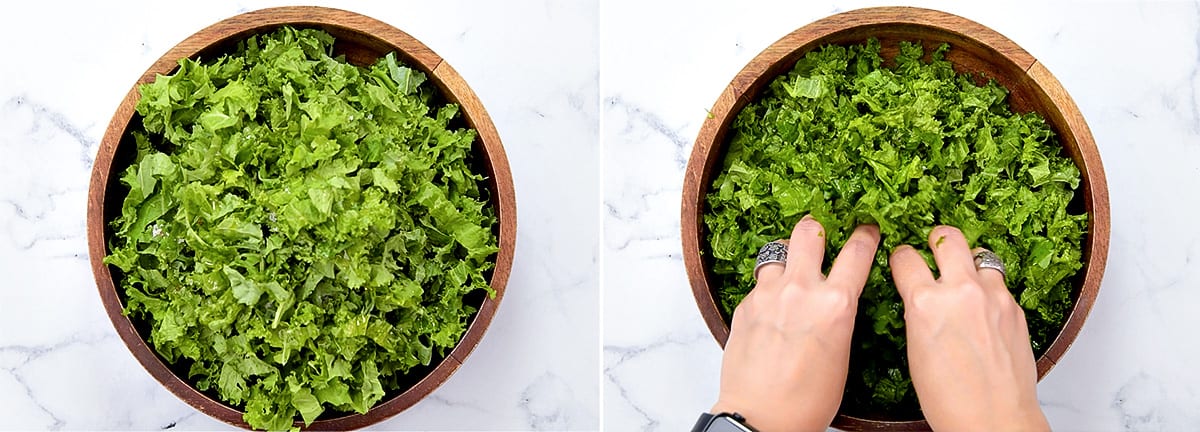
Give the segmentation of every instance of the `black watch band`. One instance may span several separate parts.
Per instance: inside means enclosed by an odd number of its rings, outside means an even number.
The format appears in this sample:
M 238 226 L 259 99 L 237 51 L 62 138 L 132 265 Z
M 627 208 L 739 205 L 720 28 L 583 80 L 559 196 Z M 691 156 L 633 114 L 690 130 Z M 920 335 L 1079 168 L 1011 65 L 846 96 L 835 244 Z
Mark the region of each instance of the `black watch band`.
M 747 424 L 745 418 L 737 413 L 720 413 L 718 414 L 702 413 L 692 429 L 692 432 L 758 432 Z

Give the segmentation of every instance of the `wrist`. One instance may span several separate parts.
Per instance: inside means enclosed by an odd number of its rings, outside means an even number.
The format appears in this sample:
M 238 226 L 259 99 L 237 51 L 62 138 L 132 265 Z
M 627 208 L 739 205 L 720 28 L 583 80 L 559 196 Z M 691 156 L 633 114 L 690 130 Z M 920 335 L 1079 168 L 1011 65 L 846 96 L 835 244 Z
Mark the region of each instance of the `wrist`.
M 716 414 L 706 413 L 702 413 L 699 417 L 690 432 L 760 432 L 748 425 L 744 417 L 737 413 L 720 413 Z
M 724 400 L 718 400 L 710 409 L 708 412 L 711 415 L 717 416 L 725 414 L 736 416 L 739 422 L 748 427 L 756 431 L 762 431 L 755 422 L 754 418 L 756 414 L 753 412 L 753 408 L 744 404 L 734 403 Z
M 709 411 L 710 414 L 731 413 L 736 412 L 743 413 L 739 408 L 722 400 L 718 400 L 711 408 Z
M 937 415 L 927 412 L 925 417 L 934 431 L 977 430 L 999 430 L 1029 432 L 1047 432 L 1051 430 L 1047 420 L 1037 404 L 1031 406 L 1002 408 L 986 413 L 969 414 L 965 412 L 958 412 L 951 414 L 941 412 Z
M 1002 426 L 1012 430 L 1041 432 L 1050 430 L 1048 423 L 1042 411 L 1036 396 L 1032 397 L 1024 397 L 1019 397 L 1020 401 L 1012 405 L 1007 409 L 997 409 L 992 413 L 996 416 L 992 419 L 995 426 Z
M 1049 426 L 1048 422 L 1039 406 L 1035 404 L 1034 406 L 1025 410 L 1022 415 L 1021 430 L 1035 432 L 1047 432 L 1051 430 Z
M 798 416 L 791 416 L 785 415 L 789 410 L 760 403 L 745 403 L 741 401 L 720 399 L 712 407 L 708 413 L 715 415 L 724 414 L 737 414 L 741 416 L 745 425 L 758 432 L 777 432 L 782 431 L 821 432 L 827 430 L 829 420 L 819 420 L 817 416 L 802 414 Z

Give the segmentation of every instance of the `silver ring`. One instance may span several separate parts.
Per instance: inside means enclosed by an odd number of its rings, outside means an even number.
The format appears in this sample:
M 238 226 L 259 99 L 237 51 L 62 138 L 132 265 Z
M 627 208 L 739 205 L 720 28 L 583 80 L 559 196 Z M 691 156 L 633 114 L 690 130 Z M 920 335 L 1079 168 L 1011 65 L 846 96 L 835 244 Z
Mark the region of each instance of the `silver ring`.
M 982 249 L 974 255 L 974 263 L 977 269 L 977 270 L 988 269 L 993 269 L 1001 273 L 1002 277 L 1006 277 L 1006 270 L 1004 265 L 998 255 L 991 251 L 986 249 Z
M 787 246 L 777 241 L 773 241 L 767 243 L 761 247 L 757 255 L 756 265 L 753 272 L 754 279 L 757 279 L 757 273 L 760 268 L 768 264 L 775 263 L 786 264 L 787 254 Z

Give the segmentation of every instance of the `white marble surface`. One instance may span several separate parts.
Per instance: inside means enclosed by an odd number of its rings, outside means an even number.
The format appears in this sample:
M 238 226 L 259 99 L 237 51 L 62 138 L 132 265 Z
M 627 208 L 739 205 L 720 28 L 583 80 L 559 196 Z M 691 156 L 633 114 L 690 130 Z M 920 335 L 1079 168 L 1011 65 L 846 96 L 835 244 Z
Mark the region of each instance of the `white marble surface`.
M 1200 7 L 1195 3 L 1133 2 L 1047 3 L 957 2 L 914 2 L 964 16 L 1004 33 L 1044 63 L 1077 101 L 1095 136 L 1108 176 L 1112 213 L 1111 251 L 1100 295 L 1074 346 L 1039 386 L 1039 397 L 1053 427 L 1059 431 L 1160 430 L 1195 430 L 1200 423 L 1200 372 L 1194 361 L 1200 354 L 1200 289 L 1200 226 L 1193 215 L 1200 210 L 1200 197 L 1194 192 L 1200 169 Z M 791 30 L 833 13 L 883 3 L 874 1 L 764 1 L 718 2 L 606 0 L 601 5 L 602 120 L 604 223 L 604 425 L 612 431 L 683 431 L 716 400 L 720 351 L 696 309 L 682 261 L 678 219 L 683 170 L 707 110 L 732 78 L 753 56 Z
M 228 429 L 175 398 L 145 372 L 117 337 L 101 306 L 88 264 L 84 219 L 90 167 L 109 119 L 132 83 L 152 62 L 178 42 L 207 25 L 240 12 L 279 5 L 285 2 L 90 2 L 37 1 L 2 3 L 0 70 L 0 429 Z M 405 412 L 373 428 L 379 430 L 596 430 L 599 426 L 598 235 L 599 220 L 597 3 L 522 1 L 497 2 L 417 2 L 317 1 L 372 16 L 405 30 L 443 56 L 475 90 L 493 118 L 505 145 L 514 175 L 520 225 L 514 267 L 505 299 L 486 337 L 458 372 L 430 397 Z

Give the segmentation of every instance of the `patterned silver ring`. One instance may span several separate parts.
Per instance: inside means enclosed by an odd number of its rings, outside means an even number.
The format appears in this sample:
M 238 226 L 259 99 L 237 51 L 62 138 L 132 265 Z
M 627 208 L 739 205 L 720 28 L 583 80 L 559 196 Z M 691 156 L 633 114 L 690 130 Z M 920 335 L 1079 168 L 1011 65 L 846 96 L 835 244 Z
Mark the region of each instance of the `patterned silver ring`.
M 1000 258 L 993 252 L 989 250 L 981 248 L 974 256 L 974 262 L 977 270 L 988 269 L 992 269 L 1000 272 L 1002 277 L 1006 277 L 1006 270 L 1004 265 Z
M 775 263 L 786 264 L 787 256 L 787 246 L 777 241 L 773 241 L 767 243 L 761 247 L 757 255 L 756 265 L 753 272 L 754 279 L 757 279 L 757 274 L 760 268 L 768 264 Z

